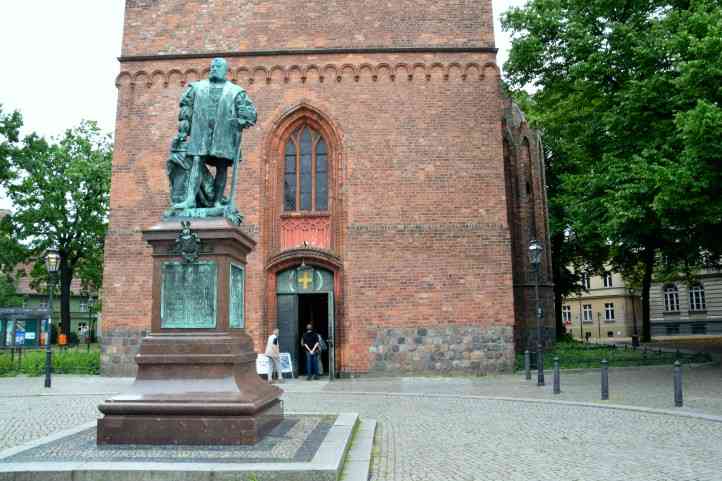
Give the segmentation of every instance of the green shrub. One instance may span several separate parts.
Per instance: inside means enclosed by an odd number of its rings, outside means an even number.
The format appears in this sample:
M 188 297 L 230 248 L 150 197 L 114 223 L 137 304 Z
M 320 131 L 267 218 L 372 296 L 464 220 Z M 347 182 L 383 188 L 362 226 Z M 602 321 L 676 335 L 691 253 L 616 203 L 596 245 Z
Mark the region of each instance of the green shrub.
M 611 367 L 625 367 L 655 365 L 671 365 L 678 359 L 684 363 L 695 363 L 708 362 L 712 359 L 707 355 L 702 353 L 694 355 L 677 354 L 673 352 L 664 352 L 656 350 L 640 348 L 636 349 L 620 347 L 614 345 L 585 343 L 577 341 L 565 340 L 556 343 L 552 349 L 545 352 L 544 357 L 544 369 L 552 369 L 554 357 L 559 357 L 561 369 L 582 368 L 598 368 L 602 359 L 606 359 Z M 521 371 L 524 367 L 524 360 L 523 351 L 516 356 L 517 364 L 516 368 Z M 534 358 L 536 353 L 532 351 L 532 367 L 536 367 Z
M 100 353 L 98 349 L 92 349 L 88 352 L 84 346 L 79 348 L 54 349 L 52 357 L 53 373 L 60 374 L 100 374 Z M 10 352 L 0 352 L 0 376 L 11 376 L 22 374 L 33 376 L 44 375 L 46 354 L 44 350 L 29 350 L 23 352 L 19 366 L 17 351 L 12 361 Z

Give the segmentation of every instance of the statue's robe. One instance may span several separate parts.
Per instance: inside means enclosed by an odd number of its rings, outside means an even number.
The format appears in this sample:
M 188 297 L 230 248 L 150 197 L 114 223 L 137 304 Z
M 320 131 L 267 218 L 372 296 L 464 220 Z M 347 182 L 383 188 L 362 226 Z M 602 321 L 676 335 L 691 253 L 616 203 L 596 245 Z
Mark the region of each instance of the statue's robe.
M 179 147 L 174 144 L 171 148 L 171 153 L 166 164 L 166 172 L 168 176 L 170 184 L 171 204 L 178 204 L 186 200 L 189 185 L 192 166 L 192 157 L 187 155 L 187 152 L 184 146 Z M 199 167 L 200 185 L 196 198 L 196 206 L 204 208 L 213 206 L 214 202 L 214 180 L 213 176 L 207 167 L 201 163 Z
M 190 121 L 190 131 L 187 144 L 187 155 L 205 157 L 209 160 L 224 159 L 230 163 L 240 154 L 239 147 L 241 140 L 241 129 L 254 125 L 257 119 L 256 108 L 247 95 L 244 89 L 228 81 L 224 82 L 223 90 L 215 109 L 211 108 L 213 104 L 211 97 L 211 81 L 203 80 L 189 85 L 181 99 L 180 121 Z

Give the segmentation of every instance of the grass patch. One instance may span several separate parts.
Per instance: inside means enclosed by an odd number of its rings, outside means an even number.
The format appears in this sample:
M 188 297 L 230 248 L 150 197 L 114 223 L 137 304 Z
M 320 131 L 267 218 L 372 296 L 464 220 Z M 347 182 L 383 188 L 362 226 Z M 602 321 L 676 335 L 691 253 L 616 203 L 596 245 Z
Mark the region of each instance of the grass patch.
M 678 359 L 683 363 L 696 363 L 709 362 L 713 359 L 708 355 L 703 353 L 693 355 L 677 354 L 673 352 L 664 352 L 656 350 L 640 348 L 634 349 L 601 344 L 602 345 L 589 344 L 576 341 L 564 341 L 556 343 L 553 349 L 544 353 L 544 369 L 553 369 L 553 357 L 559 357 L 560 369 L 591 368 L 598 368 L 602 359 L 606 359 L 611 367 L 630 367 L 656 365 L 671 365 Z M 522 351 L 516 355 L 516 370 L 524 370 L 524 355 Z M 536 369 L 536 353 L 532 351 L 532 369 Z
M 100 373 L 100 352 L 96 345 L 89 350 L 84 346 L 61 349 L 53 348 L 52 361 L 54 374 L 87 374 L 96 375 Z M 32 376 L 44 375 L 46 354 L 44 350 L 28 350 L 23 352 L 20 358 L 17 351 L 13 359 L 9 351 L 0 352 L 0 376 L 15 376 L 21 374 Z

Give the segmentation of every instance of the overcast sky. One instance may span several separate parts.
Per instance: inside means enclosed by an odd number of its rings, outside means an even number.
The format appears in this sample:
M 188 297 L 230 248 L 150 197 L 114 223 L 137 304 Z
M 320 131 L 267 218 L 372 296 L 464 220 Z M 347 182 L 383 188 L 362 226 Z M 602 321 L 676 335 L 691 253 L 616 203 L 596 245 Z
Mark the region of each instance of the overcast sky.
M 33 131 L 46 136 L 55 136 L 84 119 L 97 121 L 102 129 L 112 133 L 114 128 L 117 91 L 114 82 L 119 69 L 117 58 L 120 54 L 125 0 L 24 0 L 20 2 L 3 2 L 0 18 L 0 100 L 4 113 L 17 109 L 23 114 L 26 134 Z M 503 66 L 509 47 L 509 37 L 500 30 L 499 15 L 511 6 L 523 5 L 527 0 L 493 0 L 497 46 L 500 50 L 498 61 Z M 0 196 L 0 208 L 8 208 L 8 202 Z

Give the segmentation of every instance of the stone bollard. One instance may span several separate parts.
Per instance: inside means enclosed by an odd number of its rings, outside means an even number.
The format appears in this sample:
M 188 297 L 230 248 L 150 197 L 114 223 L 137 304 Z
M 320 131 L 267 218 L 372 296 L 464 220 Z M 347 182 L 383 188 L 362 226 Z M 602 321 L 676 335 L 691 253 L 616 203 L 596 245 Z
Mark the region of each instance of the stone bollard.
M 682 372 L 681 363 L 677 360 L 674 364 L 674 399 L 675 407 L 683 407 L 683 395 L 682 376 Z
M 560 372 L 559 357 L 554 357 L 554 375 L 553 390 L 554 394 L 560 394 L 561 390 L 560 389 Z
M 601 400 L 609 400 L 609 392 L 608 369 L 608 362 L 605 358 L 601 362 Z
M 531 368 L 530 355 L 530 351 L 525 349 L 524 354 L 524 359 L 525 379 L 527 380 L 531 380 Z

